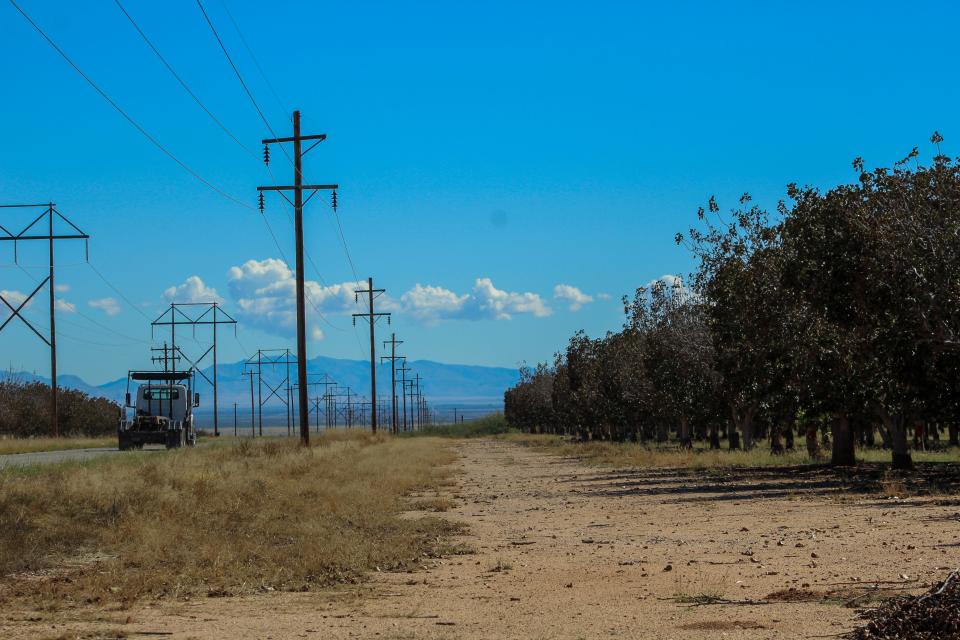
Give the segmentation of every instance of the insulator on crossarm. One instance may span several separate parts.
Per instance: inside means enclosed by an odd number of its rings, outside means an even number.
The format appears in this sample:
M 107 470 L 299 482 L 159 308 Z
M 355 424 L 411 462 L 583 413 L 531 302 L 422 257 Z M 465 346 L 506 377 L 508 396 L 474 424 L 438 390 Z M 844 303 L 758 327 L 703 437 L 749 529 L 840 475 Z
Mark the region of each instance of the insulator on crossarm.
M 265 144 L 264 147 L 263 153 L 263 157 L 265 165 L 269 165 L 270 159 L 270 152 L 269 145 Z
M 258 204 L 260 212 L 263 213 L 265 208 L 264 194 L 261 191 L 258 195 Z
M 334 212 L 336 212 L 338 207 L 338 203 L 337 192 L 336 190 L 333 190 L 332 195 L 332 207 Z

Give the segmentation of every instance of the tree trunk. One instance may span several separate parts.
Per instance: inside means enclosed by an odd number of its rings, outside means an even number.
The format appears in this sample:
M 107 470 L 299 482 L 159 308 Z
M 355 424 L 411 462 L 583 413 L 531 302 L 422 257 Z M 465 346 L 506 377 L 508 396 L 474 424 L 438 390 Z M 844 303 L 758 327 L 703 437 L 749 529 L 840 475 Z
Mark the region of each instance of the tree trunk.
M 657 443 L 663 443 L 667 441 L 668 433 L 666 428 L 664 424 L 658 423 L 656 427 L 656 433 L 655 438 Z
M 738 431 L 731 425 L 728 429 L 728 434 L 729 450 L 739 450 L 741 447 L 740 439 L 740 435 Z
M 784 447 L 781 438 L 782 429 L 778 423 L 773 423 L 770 430 L 771 453 L 775 455 L 782 455 L 784 452 Z
M 741 428 L 743 440 L 743 446 L 744 450 L 751 450 L 753 447 L 753 411 L 748 411 L 744 417 Z
M 787 451 L 793 451 L 795 448 L 794 421 L 795 419 L 791 418 L 785 428 L 785 446 Z
M 817 435 L 817 425 L 815 422 L 811 422 L 806 429 L 806 445 L 808 456 L 812 459 L 818 458 L 820 454 L 820 447 Z
M 904 415 L 891 415 L 881 408 L 878 412 L 889 437 L 892 451 L 892 468 L 907 470 L 914 468 L 908 442 L 908 433 L 910 421 Z
M 716 450 L 720 449 L 720 436 L 719 427 L 714 423 L 710 428 L 709 436 L 710 448 L 712 450 Z
M 831 464 L 834 466 L 853 466 L 856 464 L 855 455 L 855 440 L 848 416 L 844 413 L 840 413 L 835 416 L 833 424 L 833 433 L 832 438 L 833 442 Z
M 681 449 L 692 449 L 692 437 L 691 437 L 689 421 L 687 417 L 681 417 L 680 421 L 679 434 L 678 432 Z
M 952 424 L 948 426 L 949 434 L 949 445 L 952 447 L 956 446 L 960 446 L 960 428 L 957 424 Z

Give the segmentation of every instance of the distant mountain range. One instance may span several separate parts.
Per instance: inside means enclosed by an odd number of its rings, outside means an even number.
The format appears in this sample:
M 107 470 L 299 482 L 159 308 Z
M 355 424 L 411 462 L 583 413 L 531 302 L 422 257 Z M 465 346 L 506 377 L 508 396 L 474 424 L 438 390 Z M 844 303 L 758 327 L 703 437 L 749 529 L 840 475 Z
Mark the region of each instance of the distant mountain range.
M 517 370 L 499 367 L 448 364 L 425 360 L 409 361 L 408 381 L 417 374 L 421 376 L 425 397 L 436 407 L 457 405 L 496 408 L 502 405 L 504 391 L 518 382 L 519 374 Z M 324 373 L 337 384 L 342 393 L 349 386 L 354 394 L 370 397 L 370 364 L 364 361 L 318 357 L 308 361 L 308 370 L 311 382 L 321 379 Z M 251 369 L 242 361 L 218 365 L 217 372 L 221 415 L 236 402 L 241 407 L 250 407 L 250 381 L 242 373 Z M 58 382 L 61 387 L 79 390 L 91 395 L 122 402 L 127 389 L 127 381 L 125 376 L 101 385 L 91 385 L 76 376 L 67 374 L 59 376 Z M 267 386 L 283 388 L 287 367 L 262 365 L 263 397 L 268 396 Z M 391 371 L 389 363 L 377 367 L 378 398 L 389 398 L 391 391 Z M 201 395 L 202 409 L 212 411 L 211 386 L 198 374 L 197 390 Z M 48 384 L 50 379 L 25 372 L 5 372 L 0 372 L 0 380 L 12 378 L 27 381 L 38 381 Z M 323 386 L 311 388 L 310 397 L 323 394 Z M 290 368 L 290 383 L 296 383 L 296 368 L 294 364 Z M 213 375 L 212 366 L 202 371 L 212 381 Z M 281 404 L 274 397 L 273 404 Z

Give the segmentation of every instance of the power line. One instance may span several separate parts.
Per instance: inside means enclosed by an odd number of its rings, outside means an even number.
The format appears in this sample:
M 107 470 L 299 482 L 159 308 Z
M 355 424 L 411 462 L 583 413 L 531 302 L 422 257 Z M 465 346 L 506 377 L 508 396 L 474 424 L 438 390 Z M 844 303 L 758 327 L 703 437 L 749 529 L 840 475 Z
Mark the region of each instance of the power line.
M 93 263 L 88 261 L 87 263 L 97 276 L 125 302 L 134 310 L 147 320 L 149 321 L 152 319 L 136 305 L 127 298 L 120 290 L 107 280 L 105 276 L 93 265 Z
M 202 4 L 202 0 L 197 0 L 197 3 L 205 19 L 227 60 L 248 97 L 262 120 L 274 138 L 278 137 L 271 126 L 244 79 L 238 68 L 234 62 L 208 14 Z M 281 149 L 291 163 L 293 163 L 293 161 L 281 145 Z
M 252 93 L 221 38 L 213 23 L 202 4 L 202 0 L 197 0 L 197 4 L 220 47 L 246 94 L 269 131 L 274 138 L 278 137 Z M 268 230 L 288 269 L 289 263 L 279 243 L 273 230 L 265 216 L 262 216 L 267 225 Z M 320 310 L 318 306 L 312 300 L 308 301 L 323 321 L 332 328 L 339 331 L 343 331 L 343 329 L 332 324 Z M 323 279 L 311 257 L 307 257 L 322 282 Z M 285 148 L 280 144 L 281 150 L 290 162 L 293 162 Z M 273 178 L 273 172 L 267 164 L 268 171 Z M 235 27 L 239 33 L 239 29 L 234 21 Z M 241 34 L 241 40 L 247 45 Z M 251 58 L 255 57 L 250 50 Z M 255 65 L 260 66 L 254 59 Z
M 150 344 L 150 342 L 142 339 L 126 335 L 107 326 L 92 318 L 75 308 L 72 311 L 72 312 L 104 330 L 109 333 L 134 342 L 145 344 Z M 40 281 L 24 267 L 20 266 L 20 270 L 36 283 Z M 79 327 L 80 325 L 76 323 L 67 322 Z
M 247 209 L 256 210 L 253 206 L 234 197 L 210 182 L 171 152 L 126 112 L 73 61 L 14 0 L 8 0 L 13 6 L 64 60 L 107 102 L 140 133 L 161 151 L 197 180 L 223 197 Z
M 222 1 L 221 3 L 226 13 L 238 35 L 242 44 L 243 44 L 255 66 L 283 112 L 291 112 L 284 104 L 275 90 L 267 75 L 263 70 L 251 48 L 244 37 L 243 34 L 228 7 L 226 2 Z
M 203 5 L 201 0 L 197 0 L 198 6 L 228 62 L 249 99 L 263 122 L 274 138 L 279 138 L 270 123 L 243 77 Z M 237 24 L 224 3 L 225 9 L 243 43 L 261 74 L 263 71 L 242 35 Z M 276 246 L 288 268 L 289 263 L 271 227 L 267 221 L 268 230 Z M 336 330 L 344 331 L 330 322 L 313 301 L 309 300 L 310 304 L 325 323 Z M 306 256 L 322 284 L 324 280 L 318 268 L 310 255 L 305 251 Z M 360 282 L 347 250 L 347 255 L 355 281 Z M 282 144 L 280 149 L 290 162 L 294 162 Z M 267 171 L 275 181 L 273 173 L 267 163 Z M 362 353 L 362 347 L 357 336 L 357 343 Z M 343 241 L 342 229 L 340 235 Z M 346 251 L 345 240 L 343 245 Z M 263 216 L 265 223 L 267 217 Z
M 144 41 L 186 92 L 196 103 L 219 127 L 225 133 L 239 146 L 248 154 L 257 159 L 257 155 L 251 149 L 241 142 L 239 138 L 230 131 L 223 122 L 218 119 L 187 84 L 160 52 L 121 3 L 120 0 L 114 0 L 121 11 L 127 18 Z

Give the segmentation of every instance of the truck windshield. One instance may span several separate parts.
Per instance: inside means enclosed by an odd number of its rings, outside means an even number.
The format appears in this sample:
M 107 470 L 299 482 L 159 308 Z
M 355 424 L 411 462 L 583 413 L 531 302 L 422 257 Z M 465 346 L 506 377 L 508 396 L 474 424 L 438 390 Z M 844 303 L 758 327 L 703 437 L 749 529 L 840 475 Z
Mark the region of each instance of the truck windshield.
M 143 398 L 149 400 L 175 400 L 179 399 L 179 389 L 159 388 L 153 389 L 146 389 L 143 394 Z

